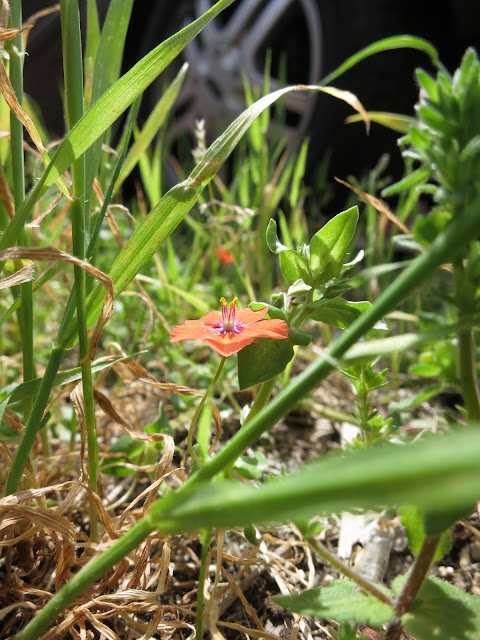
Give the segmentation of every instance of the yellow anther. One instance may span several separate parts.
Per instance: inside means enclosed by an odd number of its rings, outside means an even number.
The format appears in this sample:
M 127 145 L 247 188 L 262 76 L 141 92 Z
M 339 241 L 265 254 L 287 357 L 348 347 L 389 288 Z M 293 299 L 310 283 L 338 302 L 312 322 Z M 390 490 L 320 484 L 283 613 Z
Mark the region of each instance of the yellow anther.
M 222 306 L 222 307 L 226 307 L 227 305 L 227 300 L 223 297 L 220 298 L 220 302 Z
M 236 307 L 238 300 L 237 296 L 236 298 L 235 296 L 234 299 L 230 302 L 229 307 L 230 309 L 234 309 Z

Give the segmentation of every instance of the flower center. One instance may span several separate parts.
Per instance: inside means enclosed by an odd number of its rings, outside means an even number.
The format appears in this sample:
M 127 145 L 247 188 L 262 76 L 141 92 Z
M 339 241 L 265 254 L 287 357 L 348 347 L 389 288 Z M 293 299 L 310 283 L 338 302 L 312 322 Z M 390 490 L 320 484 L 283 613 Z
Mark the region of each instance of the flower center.
M 236 296 L 229 304 L 223 296 L 220 300 L 222 307 L 222 320 L 214 325 L 215 330 L 221 335 L 224 335 L 229 332 L 237 334 L 242 332 L 244 328 L 244 324 L 235 319 L 236 311 L 236 307 L 238 300 Z

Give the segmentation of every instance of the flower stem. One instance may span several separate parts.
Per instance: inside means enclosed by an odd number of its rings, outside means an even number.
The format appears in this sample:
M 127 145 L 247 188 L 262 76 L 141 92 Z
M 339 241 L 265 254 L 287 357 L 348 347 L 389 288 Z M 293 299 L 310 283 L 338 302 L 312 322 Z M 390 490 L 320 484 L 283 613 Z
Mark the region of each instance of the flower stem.
M 202 547 L 201 552 L 197 599 L 196 610 L 196 640 L 201 640 L 203 636 L 203 619 L 205 595 L 205 585 L 208 569 L 209 550 L 212 537 L 212 530 L 204 530 L 200 535 L 200 540 Z
M 193 460 L 194 460 L 198 463 L 202 462 L 201 458 L 193 451 L 193 438 L 195 431 L 196 425 L 200 416 L 206 401 L 210 395 L 223 369 L 227 357 L 223 356 L 220 362 L 216 373 L 200 402 L 195 412 L 190 425 L 187 438 L 187 443 L 188 451 Z
M 405 584 L 395 603 L 394 607 L 396 615 L 396 619 L 391 622 L 387 629 L 385 640 L 399 640 L 402 632 L 401 617 L 410 610 L 411 606 L 429 571 L 437 548 L 441 538 L 441 534 L 438 535 L 425 537 L 421 548 Z
M 262 383 L 259 389 L 251 408 L 245 421 L 243 426 L 263 409 L 266 405 L 270 397 L 276 382 L 278 376 L 275 377 Z
M 475 354 L 475 346 L 472 327 L 468 326 L 468 321 L 475 312 L 476 298 L 476 289 L 465 273 L 463 263 L 460 259 L 455 262 L 454 268 L 455 288 L 455 300 L 458 310 L 458 316 L 459 324 L 462 328 L 458 331 L 458 376 L 467 412 L 470 420 L 475 421 L 480 421 L 480 399 L 477 381 Z

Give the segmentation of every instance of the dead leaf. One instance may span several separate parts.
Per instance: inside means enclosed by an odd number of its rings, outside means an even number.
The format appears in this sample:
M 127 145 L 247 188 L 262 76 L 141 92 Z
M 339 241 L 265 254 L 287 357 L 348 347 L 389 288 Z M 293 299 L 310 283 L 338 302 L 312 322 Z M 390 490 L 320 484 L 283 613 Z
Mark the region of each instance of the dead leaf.
M 0 290 L 3 289 L 19 285 L 26 282 L 34 280 L 34 276 L 35 266 L 33 262 L 28 264 L 11 275 L 1 280 L 0 281 Z
M 108 321 L 113 313 L 114 295 L 113 282 L 109 276 L 87 262 L 53 247 L 12 247 L 0 252 L 0 262 L 10 259 L 25 259 L 55 262 L 64 262 L 71 263 L 83 269 L 100 281 L 105 288 L 107 292 L 99 318 L 97 322 L 90 342 L 90 346 L 88 352 L 85 357 L 85 360 L 93 360 L 95 355 L 96 349 L 104 326 Z

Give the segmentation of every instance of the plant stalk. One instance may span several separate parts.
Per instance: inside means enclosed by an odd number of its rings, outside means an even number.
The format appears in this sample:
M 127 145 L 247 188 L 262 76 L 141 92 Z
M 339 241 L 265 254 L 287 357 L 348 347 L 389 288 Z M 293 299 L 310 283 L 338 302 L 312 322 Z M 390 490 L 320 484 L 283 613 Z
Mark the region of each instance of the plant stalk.
M 208 571 L 208 563 L 211 539 L 212 539 L 212 530 L 204 530 L 200 536 L 200 540 L 202 547 L 201 552 L 199 578 L 198 581 L 198 590 L 196 608 L 196 640 L 202 640 L 203 636 L 203 620 L 205 597 L 205 584 Z
M 81 367 L 88 454 L 89 487 L 93 492 L 98 493 L 98 449 L 91 361 L 87 356 L 89 345 L 86 314 L 87 280 L 86 271 L 74 265 L 77 318 L 79 346 L 79 356 Z M 69 130 L 83 117 L 83 71 L 78 0 L 61 0 L 61 19 L 67 122 Z M 85 156 L 82 156 L 72 164 L 72 194 L 74 199 L 71 204 L 72 233 L 73 251 L 75 256 L 84 260 L 86 252 L 85 187 Z M 90 505 L 90 540 L 98 542 L 98 510 L 92 499 Z
M 391 622 L 387 631 L 385 640 L 397 640 L 401 637 L 402 627 L 399 620 L 404 614 L 408 612 L 430 569 L 437 548 L 441 538 L 441 534 L 434 536 L 429 536 L 425 537 L 424 541 L 404 586 L 395 603 L 394 607 L 397 619 Z
M 213 391 L 215 385 L 219 378 L 224 366 L 226 359 L 224 355 L 220 362 L 214 377 L 210 383 L 198 406 L 197 407 L 190 425 L 187 438 L 187 443 L 188 451 L 193 460 L 195 460 L 198 464 L 202 462 L 201 458 L 196 454 L 193 448 L 193 438 L 198 420 L 204 407 L 205 403 Z
M 455 299 L 458 311 L 458 323 L 463 326 L 458 332 L 458 377 L 464 400 L 466 410 L 471 421 L 480 421 L 480 399 L 476 369 L 475 345 L 472 327 L 467 325 L 475 312 L 476 296 L 476 290 L 466 274 L 462 261 L 458 259 L 454 265 Z
M 23 359 L 23 380 L 27 381 L 35 378 L 33 338 L 33 295 L 32 282 L 27 282 L 20 285 L 21 307 L 18 313 L 22 339 Z M 10 147 L 12 166 L 13 193 L 15 210 L 19 208 L 25 197 L 25 181 L 23 141 L 23 126 L 14 113 L 10 111 L 10 126 L 11 136 Z M 9 57 L 10 79 L 18 102 L 22 107 L 23 101 L 23 45 L 22 34 L 18 34 L 8 45 Z M 12 28 L 22 28 L 22 9 L 20 0 L 10 0 L 10 21 Z M 28 420 L 32 407 L 32 399 L 27 397 L 24 401 L 24 423 Z M 19 240 L 22 245 L 27 245 L 28 241 L 25 227 L 20 234 Z
M 308 538 L 307 541 L 314 550 L 342 574 L 353 581 L 363 589 L 368 592 L 380 601 L 395 609 L 395 602 L 390 599 L 387 594 L 380 590 L 372 583 L 342 562 L 338 557 L 333 554 L 321 543 L 313 538 Z

